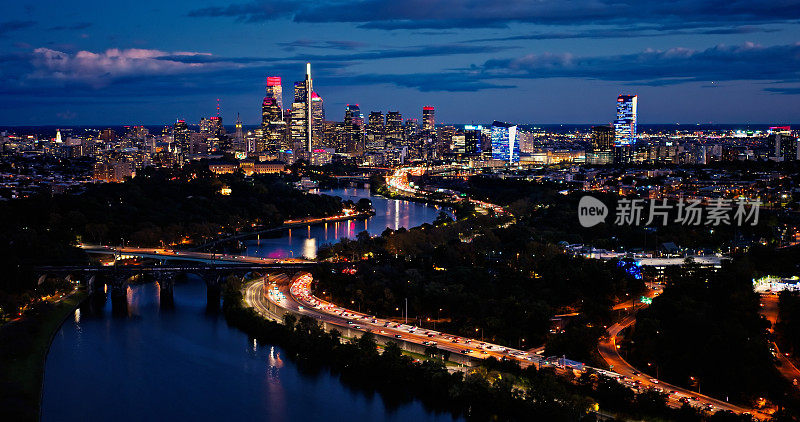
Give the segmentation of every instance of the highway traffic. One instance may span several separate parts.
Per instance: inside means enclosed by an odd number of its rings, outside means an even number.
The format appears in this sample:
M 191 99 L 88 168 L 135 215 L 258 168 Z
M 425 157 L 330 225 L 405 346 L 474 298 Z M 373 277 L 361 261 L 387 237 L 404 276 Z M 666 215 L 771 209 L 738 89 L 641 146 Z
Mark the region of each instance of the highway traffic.
M 390 339 L 396 339 L 461 354 L 476 359 L 492 357 L 517 361 L 523 367 L 534 364 L 537 368 L 552 367 L 561 373 L 572 371 L 578 374 L 589 370 L 609 377 L 638 392 L 650 389 L 668 394 L 668 405 L 679 407 L 686 403 L 707 412 L 726 410 L 741 414 L 750 414 L 757 419 L 769 419 L 767 415 L 666 383 L 655 378 L 641 373 L 630 365 L 619 355 L 616 338 L 622 330 L 636 321 L 632 315 L 609 328 L 609 336 L 601 341 L 599 348 L 601 355 L 611 366 L 613 371 L 588 366 L 581 363 L 555 357 L 547 358 L 538 354 L 499 345 L 473 338 L 463 337 L 371 315 L 339 306 L 314 296 L 311 289 L 314 277 L 308 273 L 298 273 L 289 282 L 288 277 L 274 278 L 269 282 L 265 279 L 249 284 L 246 288 L 246 300 L 249 306 L 253 306 L 263 314 L 278 318 L 266 305 L 267 301 L 281 308 L 300 315 L 305 315 L 338 327 L 375 334 Z M 657 295 L 658 290 L 650 290 L 649 297 Z

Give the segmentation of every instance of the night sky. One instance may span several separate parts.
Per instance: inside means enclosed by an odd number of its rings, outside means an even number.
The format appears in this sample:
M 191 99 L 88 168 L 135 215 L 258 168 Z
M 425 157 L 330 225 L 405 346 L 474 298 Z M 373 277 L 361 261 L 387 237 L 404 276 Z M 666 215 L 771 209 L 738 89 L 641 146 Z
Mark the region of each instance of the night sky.
M 638 94 L 640 123 L 800 123 L 800 0 L 743 1 L 739 0 L 551 0 L 531 1 L 499 0 L 461 1 L 452 0 L 282 1 L 239 0 L 227 3 L 207 0 L 42 1 L 4 2 L 0 30 L 0 125 L 65 125 L 164 124 L 182 118 L 192 122 L 215 113 L 216 99 L 220 97 L 224 122 L 231 125 L 238 111 L 245 124 L 258 124 L 267 75 L 282 76 L 285 102 L 290 102 L 293 81 L 302 79 L 306 61 L 311 61 L 316 91 L 323 97 L 328 120 L 342 120 L 345 104 L 358 103 L 365 115 L 372 110 L 400 110 L 406 118 L 420 118 L 422 105 L 435 105 L 437 122 L 464 123 L 502 120 L 520 123 L 607 123 L 614 119 L 615 97 L 621 93 Z

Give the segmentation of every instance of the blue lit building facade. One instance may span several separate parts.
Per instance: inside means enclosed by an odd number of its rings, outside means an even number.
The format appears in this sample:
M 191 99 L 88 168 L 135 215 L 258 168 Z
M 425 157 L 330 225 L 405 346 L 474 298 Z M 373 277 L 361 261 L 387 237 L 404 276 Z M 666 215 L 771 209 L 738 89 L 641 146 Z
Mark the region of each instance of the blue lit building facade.
M 615 132 L 615 146 L 629 146 L 634 145 L 637 137 L 637 95 L 620 95 L 617 100 L 617 116 L 614 124 Z
M 516 139 L 517 131 L 517 126 L 512 124 L 496 121 L 494 121 L 491 130 L 492 159 L 507 161 L 511 163 L 519 162 L 519 144 Z

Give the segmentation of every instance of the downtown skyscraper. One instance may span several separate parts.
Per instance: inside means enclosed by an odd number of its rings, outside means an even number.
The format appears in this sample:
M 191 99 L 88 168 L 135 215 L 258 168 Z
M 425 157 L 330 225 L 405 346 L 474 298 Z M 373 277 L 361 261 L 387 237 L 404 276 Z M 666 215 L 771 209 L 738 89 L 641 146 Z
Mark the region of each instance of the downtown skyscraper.
M 635 143 L 637 136 L 637 107 L 638 95 L 619 95 L 617 99 L 616 114 L 616 119 L 614 124 L 615 134 L 615 146 L 629 146 Z
M 494 121 L 491 130 L 492 159 L 506 161 L 510 163 L 514 163 L 519 161 L 519 143 L 517 139 L 517 125 L 496 121 Z
M 281 78 L 278 76 L 269 76 L 267 79 L 267 84 L 265 96 L 262 103 L 262 132 L 260 140 L 255 149 L 258 152 L 264 151 L 275 152 L 281 149 L 284 145 L 284 141 L 286 126 L 283 110 Z
M 273 98 L 281 111 L 281 115 L 280 118 L 283 119 L 283 100 L 282 91 L 281 76 L 269 76 L 267 78 L 266 97 Z
M 313 146 L 312 141 L 313 132 L 312 128 L 313 124 L 312 98 L 313 86 L 311 75 L 310 63 L 307 63 L 306 72 L 306 76 L 304 81 L 295 82 L 294 87 L 294 102 L 292 103 L 291 118 L 291 135 L 292 147 L 297 150 L 302 150 L 308 153 L 312 151 Z
M 435 111 L 433 106 L 424 106 L 422 114 L 422 130 L 426 132 L 431 132 L 435 131 Z

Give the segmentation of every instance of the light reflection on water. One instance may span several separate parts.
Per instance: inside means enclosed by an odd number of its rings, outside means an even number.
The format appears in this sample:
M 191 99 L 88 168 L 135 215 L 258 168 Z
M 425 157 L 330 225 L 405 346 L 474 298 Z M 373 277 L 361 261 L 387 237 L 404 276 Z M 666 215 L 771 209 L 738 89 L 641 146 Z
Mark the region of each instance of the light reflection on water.
M 365 230 L 372 235 L 380 235 L 387 227 L 395 230 L 401 227 L 410 228 L 434 221 L 441 208 L 437 206 L 402 200 L 387 199 L 370 195 L 369 188 L 345 188 L 319 191 L 319 193 L 334 196 L 338 196 L 345 200 L 350 199 L 356 202 L 361 198 L 370 198 L 377 214 L 369 218 L 325 223 L 289 229 L 282 233 L 279 237 L 251 239 L 245 242 L 247 255 L 275 258 L 314 256 L 321 245 L 338 242 L 342 238 L 354 239 L 361 232 Z
M 127 313 L 113 313 L 111 297 L 93 310 L 87 305 L 66 320 L 54 339 L 46 362 L 41 421 L 73 421 L 112 420 L 116 422 L 154 420 L 264 420 L 268 421 L 347 420 L 437 421 L 452 420 L 449 415 L 437 415 L 425 411 L 419 403 L 409 403 L 388 411 L 380 395 L 367 395 L 348 389 L 335 377 L 324 371 L 316 375 L 304 375 L 293 362 L 282 357 L 282 350 L 271 344 L 258 342 L 227 324 L 221 314 L 207 312 L 205 284 L 193 276 L 187 281 L 174 284 L 174 309 L 160 309 L 161 291 L 156 283 L 131 286 L 126 293 Z

